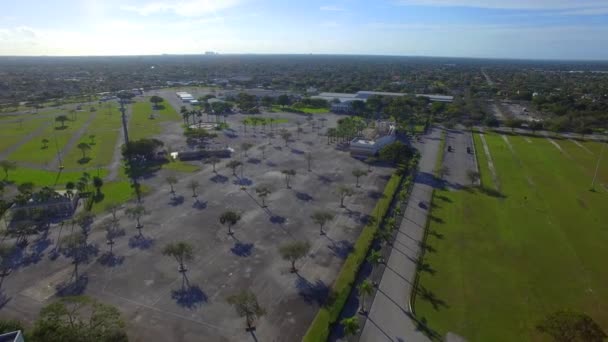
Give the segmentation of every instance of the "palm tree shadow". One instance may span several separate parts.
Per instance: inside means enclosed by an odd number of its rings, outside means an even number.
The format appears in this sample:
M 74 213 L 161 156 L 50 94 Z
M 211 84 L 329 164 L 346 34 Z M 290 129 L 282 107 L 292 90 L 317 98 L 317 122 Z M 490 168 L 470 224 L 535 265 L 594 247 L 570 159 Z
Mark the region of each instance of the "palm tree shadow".
M 300 297 L 308 304 L 316 304 L 319 306 L 325 305 L 329 297 L 330 293 L 330 288 L 322 281 L 318 279 L 313 283 L 302 277 L 298 274 L 296 281 L 296 288 Z
M 137 234 L 139 235 L 135 235 L 130 238 L 128 244 L 130 248 L 137 248 L 143 250 L 145 250 L 151 248 L 154 244 L 155 240 L 152 238 L 147 237 Z
M 125 257 L 123 256 L 118 256 L 108 251 L 101 255 L 98 260 L 101 265 L 108 267 L 114 267 L 122 265 L 124 261 Z
M 283 224 L 286 222 L 286 218 L 282 216 L 278 215 L 272 215 L 270 218 L 270 222 L 274 224 Z
M 296 192 L 295 196 L 296 196 L 297 199 L 305 202 L 309 202 L 313 200 L 314 198 L 310 195 L 308 193 L 300 192 Z
M 73 277 L 68 281 L 59 284 L 55 287 L 57 296 L 72 296 L 81 295 L 85 290 L 88 284 L 88 275 L 81 275 L 75 279 Z
M 176 196 L 172 197 L 169 203 L 172 206 L 178 206 L 184 203 L 185 199 L 184 196 L 180 195 L 181 196 Z
M 354 250 L 354 247 L 352 243 L 346 240 L 343 240 L 336 242 L 330 239 L 330 241 L 333 243 L 327 246 L 332 252 L 334 255 L 341 259 L 346 259 L 350 253 Z
M 207 202 L 203 202 L 196 200 L 194 204 L 193 202 L 192 208 L 199 210 L 202 210 L 207 208 Z
M 445 301 L 437 297 L 435 293 L 429 290 L 422 286 L 419 286 L 416 292 L 420 297 L 420 299 L 424 300 L 430 303 L 436 311 L 437 311 L 443 308 L 447 309 L 449 306 Z
M 179 306 L 189 309 L 193 309 L 203 304 L 208 302 L 208 297 L 205 293 L 199 286 L 195 285 L 190 285 L 189 281 L 185 272 L 182 272 L 182 285 L 180 289 L 176 290 L 172 290 L 171 295 L 172 297 Z
M 217 183 L 224 184 L 228 182 L 229 178 L 220 174 L 216 174 L 216 175 L 210 178 L 211 181 L 215 183 Z
M 236 255 L 240 257 L 247 257 L 251 256 L 254 248 L 254 244 L 252 243 L 242 243 L 238 241 L 237 241 L 231 249 L 231 252 Z

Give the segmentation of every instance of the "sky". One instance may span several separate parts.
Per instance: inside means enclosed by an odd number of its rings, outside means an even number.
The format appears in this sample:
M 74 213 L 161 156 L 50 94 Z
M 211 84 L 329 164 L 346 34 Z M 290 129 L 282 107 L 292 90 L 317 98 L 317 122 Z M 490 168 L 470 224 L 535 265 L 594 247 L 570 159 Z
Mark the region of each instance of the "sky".
M 0 0 L 0 55 L 138 55 L 161 54 L 199 54 L 209 50 L 221 53 L 296 54 L 355 54 L 537 59 L 581 59 L 608 60 L 608 0 L 326 0 L 107 0 Z

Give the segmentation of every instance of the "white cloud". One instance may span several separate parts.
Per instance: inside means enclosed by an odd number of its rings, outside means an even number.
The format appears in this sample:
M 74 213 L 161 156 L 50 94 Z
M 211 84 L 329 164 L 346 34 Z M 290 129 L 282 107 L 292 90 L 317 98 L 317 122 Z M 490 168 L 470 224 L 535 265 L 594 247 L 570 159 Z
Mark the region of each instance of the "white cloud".
M 604 0 L 398 0 L 395 4 L 404 5 L 415 5 L 441 7 L 461 7 L 478 8 L 499 9 L 522 10 L 564 11 L 583 14 L 606 14 L 608 11 L 608 1 Z
M 121 9 L 134 12 L 144 16 L 165 12 L 171 12 L 183 17 L 197 17 L 210 14 L 214 14 L 219 11 L 227 9 L 236 6 L 240 3 L 240 0 L 185 0 L 187 1 L 163 2 L 151 2 L 140 5 L 127 5 L 121 6 Z
M 335 5 L 323 5 L 325 6 L 321 6 L 320 9 L 322 11 L 345 11 L 345 9 L 343 7 Z

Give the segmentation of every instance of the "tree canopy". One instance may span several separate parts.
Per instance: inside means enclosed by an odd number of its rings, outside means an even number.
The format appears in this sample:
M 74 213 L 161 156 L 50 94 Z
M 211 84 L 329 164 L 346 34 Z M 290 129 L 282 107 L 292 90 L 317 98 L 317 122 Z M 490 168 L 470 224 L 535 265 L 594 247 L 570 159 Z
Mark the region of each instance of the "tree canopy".
M 128 341 L 127 335 L 124 330 L 125 324 L 116 308 L 99 302 L 89 297 L 83 296 L 65 297 L 48 305 L 42 309 L 31 333 L 33 340 L 49 342 L 113 342 Z

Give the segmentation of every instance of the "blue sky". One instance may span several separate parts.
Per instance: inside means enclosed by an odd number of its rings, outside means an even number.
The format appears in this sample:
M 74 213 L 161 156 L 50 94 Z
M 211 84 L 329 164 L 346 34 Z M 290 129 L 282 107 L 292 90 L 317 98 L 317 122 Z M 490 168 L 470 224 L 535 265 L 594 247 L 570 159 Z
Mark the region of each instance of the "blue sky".
M 2 7 L 0 18 L 0 55 L 92 55 L 189 54 L 210 50 L 222 53 L 286 53 L 369 54 L 550 59 L 608 59 L 608 0 L 338 0 L 334 1 L 238 0 L 25 0 L 16 1 L 0 0 Z

